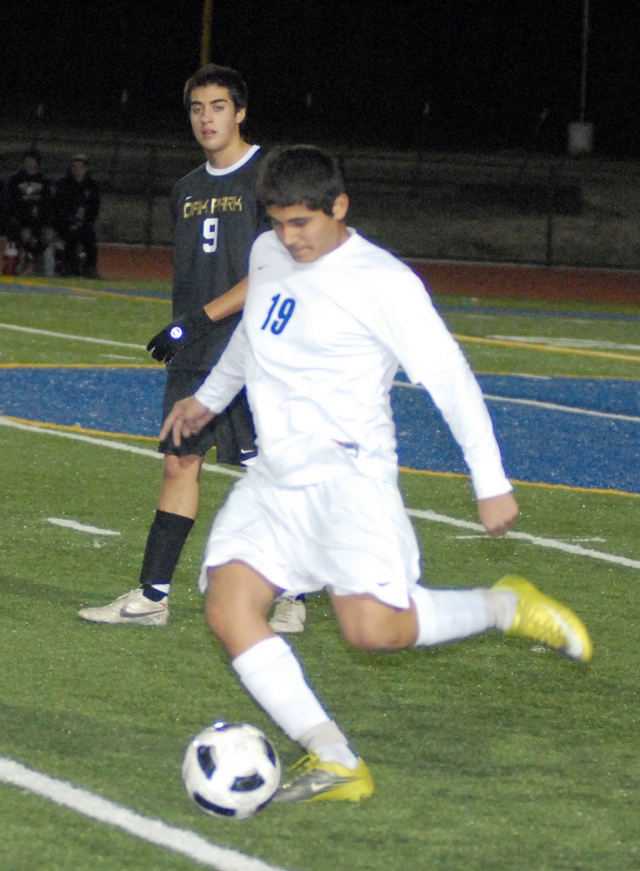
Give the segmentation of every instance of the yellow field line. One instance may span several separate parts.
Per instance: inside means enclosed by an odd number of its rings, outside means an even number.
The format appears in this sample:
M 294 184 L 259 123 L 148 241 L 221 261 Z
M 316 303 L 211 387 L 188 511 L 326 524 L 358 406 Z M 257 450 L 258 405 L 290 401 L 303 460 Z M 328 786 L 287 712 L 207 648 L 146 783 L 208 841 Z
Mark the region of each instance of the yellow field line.
M 518 486 L 551 489 L 589 494 L 612 495 L 633 498 L 640 498 L 640 494 L 623 491 L 594 488 L 581 487 L 557 484 L 550 484 L 542 482 L 529 482 L 510 478 L 511 483 Z M 469 480 L 470 476 L 464 473 L 442 472 L 427 470 L 421 470 L 411 469 L 407 467 L 400 467 L 399 471 L 407 474 L 431 476 L 445 478 L 460 478 Z
M 157 438 L 153 437 L 88 429 L 79 426 L 54 424 L 15 417 L 7 415 L 1 415 L 7 419 L 23 425 L 89 435 L 104 436 L 119 439 L 139 440 L 157 442 Z M 552 489 L 589 494 L 612 495 L 633 498 L 640 498 L 640 494 L 630 493 L 623 491 L 592 488 L 576 487 L 565 485 L 523 481 L 511 479 L 514 485 Z M 400 467 L 399 471 L 407 474 L 431 476 L 445 478 L 460 478 L 469 479 L 469 475 L 461 473 L 441 472 L 426 470 L 417 470 L 404 467 Z
M 20 418 L 7 415 L 2 415 L 5 419 L 24 425 L 42 428 L 88 435 L 105 436 L 117 439 L 145 440 L 157 443 L 158 439 L 154 437 L 112 432 L 90 429 L 75 425 L 62 425 L 46 422 Z
M 629 362 L 640 363 L 640 356 L 601 351 L 578 349 L 560 346 L 553 346 L 487 338 L 454 333 L 455 338 L 459 341 L 465 343 L 482 344 L 505 347 L 521 350 L 531 350 L 552 353 L 558 353 L 617 360 Z
M 0 363 L 0 369 L 18 369 L 22 368 L 29 369 L 130 369 L 150 369 L 157 370 L 162 364 L 104 364 L 82 363 L 40 363 L 36 364 L 30 363 Z
M 172 301 L 170 297 L 160 297 L 144 296 L 133 293 L 128 293 L 125 288 L 125 293 L 117 293 L 112 291 L 87 289 L 70 288 L 84 294 L 88 293 L 97 296 L 104 296 L 112 298 L 159 303 L 167 303 L 171 305 Z
M 113 298 L 129 299 L 152 302 L 172 303 L 171 297 L 151 297 L 143 296 L 133 293 L 129 294 L 125 289 L 125 293 L 118 293 L 111 291 L 80 287 L 65 284 L 53 285 L 44 280 L 25 279 L 21 277 L 0 277 L 0 284 L 18 285 L 24 285 L 28 287 L 51 287 L 74 292 L 80 294 L 87 294 L 99 296 L 107 296 Z

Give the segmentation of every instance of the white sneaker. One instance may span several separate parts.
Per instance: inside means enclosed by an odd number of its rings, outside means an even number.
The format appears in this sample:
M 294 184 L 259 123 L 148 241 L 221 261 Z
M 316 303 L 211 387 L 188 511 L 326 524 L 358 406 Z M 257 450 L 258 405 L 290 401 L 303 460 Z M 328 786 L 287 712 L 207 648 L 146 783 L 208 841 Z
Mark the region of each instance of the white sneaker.
M 120 596 L 107 606 L 82 608 L 78 613 L 79 618 L 88 622 L 104 624 L 133 624 L 151 626 L 160 626 L 168 624 L 169 614 L 168 597 L 158 602 L 151 601 L 143 595 L 143 589 L 139 587 Z
M 282 595 L 274 601 L 275 607 L 273 615 L 269 621 L 269 625 L 275 632 L 293 634 L 303 632 L 306 619 L 306 610 L 304 601 L 291 596 Z

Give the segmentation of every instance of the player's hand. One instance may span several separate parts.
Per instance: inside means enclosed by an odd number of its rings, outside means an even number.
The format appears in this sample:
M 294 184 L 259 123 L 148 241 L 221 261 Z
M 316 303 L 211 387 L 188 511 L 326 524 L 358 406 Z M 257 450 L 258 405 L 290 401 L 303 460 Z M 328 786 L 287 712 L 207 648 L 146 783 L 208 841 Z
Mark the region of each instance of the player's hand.
M 147 350 L 151 352 L 153 358 L 160 362 L 170 362 L 178 351 L 190 340 L 200 337 L 212 328 L 213 323 L 206 313 L 204 309 L 199 309 L 196 313 L 185 318 L 174 321 L 153 337 L 147 346 Z
M 479 517 L 488 534 L 492 537 L 498 537 L 505 534 L 515 523 L 520 515 L 517 503 L 511 492 L 499 496 L 478 500 L 478 511 Z
M 172 435 L 175 447 L 179 447 L 183 438 L 186 438 L 199 432 L 215 415 L 205 406 L 192 396 L 177 402 L 165 420 L 159 437 L 161 442 Z

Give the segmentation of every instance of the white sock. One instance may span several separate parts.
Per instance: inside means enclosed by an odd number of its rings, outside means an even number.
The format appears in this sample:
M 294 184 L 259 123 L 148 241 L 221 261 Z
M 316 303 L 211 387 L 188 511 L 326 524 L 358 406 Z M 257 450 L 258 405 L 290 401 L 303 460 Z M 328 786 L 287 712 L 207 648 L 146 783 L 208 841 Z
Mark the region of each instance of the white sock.
M 314 727 L 300 737 L 300 744 L 306 748 L 310 753 L 316 753 L 322 761 L 337 763 L 349 769 L 356 769 L 358 765 L 358 759 L 348 746 L 348 741 L 335 722 L 331 720 Z
M 258 643 L 235 658 L 231 663 L 242 683 L 253 698 L 291 739 L 300 743 L 300 738 L 318 726 L 331 721 L 306 681 L 300 665 L 289 645 L 279 636 L 274 636 Z
M 161 594 L 161 600 L 165 598 L 169 595 L 170 589 L 170 583 L 154 583 L 150 585 L 152 589 Z
M 496 591 L 486 588 L 457 590 L 453 589 L 429 589 L 419 586 L 410 595 L 416 609 L 418 622 L 418 636 L 414 646 L 430 646 L 461 639 L 482 633 L 495 628 L 504 631 L 510 627 L 513 621 L 517 596 L 506 591 Z

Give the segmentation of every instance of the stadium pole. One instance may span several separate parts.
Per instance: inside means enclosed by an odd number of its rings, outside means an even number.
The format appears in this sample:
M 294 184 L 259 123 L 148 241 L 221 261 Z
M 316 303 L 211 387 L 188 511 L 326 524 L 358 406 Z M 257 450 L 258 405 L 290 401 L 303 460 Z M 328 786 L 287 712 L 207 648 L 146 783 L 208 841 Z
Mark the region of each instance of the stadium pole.
M 580 95 L 580 122 L 585 123 L 586 107 L 587 79 L 588 45 L 589 33 L 589 0 L 584 0 L 583 7 L 582 33 L 581 56 L 581 72 Z
M 211 38 L 212 16 L 213 0 L 204 0 L 203 9 L 201 43 L 201 66 L 203 66 L 211 61 Z

